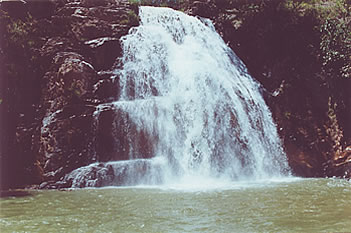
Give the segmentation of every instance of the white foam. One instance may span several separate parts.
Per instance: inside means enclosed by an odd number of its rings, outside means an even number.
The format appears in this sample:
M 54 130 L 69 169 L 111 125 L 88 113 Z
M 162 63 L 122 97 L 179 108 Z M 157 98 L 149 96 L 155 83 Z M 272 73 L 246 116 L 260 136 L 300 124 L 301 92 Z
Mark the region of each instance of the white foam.
M 259 90 L 260 86 L 247 72 L 243 63 L 225 43 L 215 30 L 210 20 L 202 20 L 168 8 L 141 7 L 139 13 L 141 21 L 140 26 L 131 29 L 130 33 L 121 39 L 123 51 L 123 68 L 115 72 L 120 74 L 121 98 L 108 106 L 125 113 L 130 121 L 137 127 L 137 131 L 143 132 L 152 139 L 154 157 L 163 161 L 162 165 L 151 163 L 156 169 L 150 168 L 147 172 L 156 172 L 151 177 L 160 176 L 164 185 L 178 189 L 202 189 L 228 186 L 230 182 L 237 181 L 251 182 L 257 180 L 268 180 L 273 177 L 290 175 L 285 154 L 283 150 L 270 112 Z M 130 143 L 129 159 L 143 159 L 138 157 L 141 153 Z M 146 185 L 151 183 L 138 182 L 140 174 L 127 173 L 127 180 Z M 97 112 L 107 107 L 106 104 L 97 109 Z M 137 139 L 129 138 L 130 142 Z M 134 162 L 130 161 L 126 165 Z

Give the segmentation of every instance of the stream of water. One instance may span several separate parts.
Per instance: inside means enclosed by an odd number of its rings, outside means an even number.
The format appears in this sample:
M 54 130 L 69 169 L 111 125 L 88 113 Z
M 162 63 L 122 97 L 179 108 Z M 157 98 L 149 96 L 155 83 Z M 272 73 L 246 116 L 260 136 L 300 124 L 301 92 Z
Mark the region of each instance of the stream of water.
M 285 154 L 269 109 L 260 92 L 260 84 L 249 75 L 243 63 L 227 45 L 216 31 L 210 20 L 193 17 L 169 8 L 140 7 L 140 26 L 131 29 L 128 35 L 121 38 L 123 51 L 122 68 L 116 68 L 114 71 L 119 80 L 118 101 L 99 105 L 95 113 L 98 121 L 101 112 L 112 109 L 115 113 L 115 118 L 111 125 L 112 131 L 115 136 L 115 148 L 116 160 L 105 163 L 95 163 L 78 169 L 67 175 L 64 180 L 71 182 L 73 187 L 88 187 L 112 185 L 163 184 L 179 182 L 183 179 L 190 179 L 197 183 L 198 178 L 204 179 L 249 180 L 288 176 L 290 172 Z M 122 154 L 126 154 L 124 161 L 119 161 Z

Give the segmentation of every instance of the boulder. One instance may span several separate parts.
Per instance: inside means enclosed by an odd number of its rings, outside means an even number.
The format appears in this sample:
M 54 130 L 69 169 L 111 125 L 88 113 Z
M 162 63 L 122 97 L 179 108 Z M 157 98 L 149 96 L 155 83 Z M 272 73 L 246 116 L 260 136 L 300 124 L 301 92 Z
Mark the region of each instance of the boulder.
M 71 172 L 65 176 L 62 180 L 57 182 L 56 185 L 60 188 L 72 187 L 73 188 L 95 187 L 99 187 L 111 185 L 113 181 L 114 177 L 114 173 L 113 169 L 111 165 L 107 165 L 100 163 L 95 163 L 85 167 L 81 167 Z
M 94 139 L 95 129 L 93 113 L 96 107 L 87 105 L 85 106 L 67 106 L 44 118 L 41 130 L 40 145 L 40 150 L 39 152 L 43 154 L 43 164 L 44 176 L 46 180 L 57 180 L 69 172 L 77 168 L 88 164 L 95 160 L 95 150 Z
M 93 66 L 84 59 L 82 55 L 72 52 L 58 52 L 53 60 L 53 65 L 51 70 L 46 73 L 44 80 L 46 81 L 45 86 L 42 91 L 42 105 L 46 112 L 45 115 L 47 116 L 63 108 L 64 106 L 73 104 L 77 105 L 83 103 L 92 96 L 93 85 L 98 78 Z
M 59 181 L 54 183 L 45 183 L 42 188 L 71 188 L 99 187 L 108 186 L 135 185 L 148 183 L 153 185 L 162 183 L 163 178 L 161 174 L 162 166 L 164 161 L 157 159 L 136 159 L 138 160 L 119 161 L 104 163 L 94 163 L 87 166 L 81 167 L 69 173 Z

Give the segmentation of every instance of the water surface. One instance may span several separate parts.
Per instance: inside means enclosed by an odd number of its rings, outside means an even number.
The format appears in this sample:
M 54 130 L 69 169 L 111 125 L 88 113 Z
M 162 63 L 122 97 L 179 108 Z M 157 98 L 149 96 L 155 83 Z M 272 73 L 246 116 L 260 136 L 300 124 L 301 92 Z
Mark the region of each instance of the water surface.
M 194 185 L 190 187 L 181 186 L 155 187 L 136 187 L 89 189 L 78 189 L 67 191 L 30 191 L 30 196 L 1 198 L 0 228 L 2 232 L 279 232 L 340 232 L 351 231 L 351 185 L 349 181 L 333 179 L 290 179 L 283 181 L 240 182 L 214 188 Z

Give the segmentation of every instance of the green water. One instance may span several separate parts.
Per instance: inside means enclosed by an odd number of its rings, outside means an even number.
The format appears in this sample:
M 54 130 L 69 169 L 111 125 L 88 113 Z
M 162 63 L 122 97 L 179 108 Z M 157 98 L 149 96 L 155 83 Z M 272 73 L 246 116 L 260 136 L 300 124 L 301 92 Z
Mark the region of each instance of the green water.
M 0 228 L 2 232 L 340 232 L 351 231 L 351 185 L 349 181 L 333 179 L 299 179 L 301 180 L 271 181 L 252 183 L 237 183 L 212 189 L 196 188 L 196 186 L 188 188 L 180 187 L 141 187 L 119 188 L 87 189 L 64 191 L 30 191 L 30 196 L 1 198 Z

